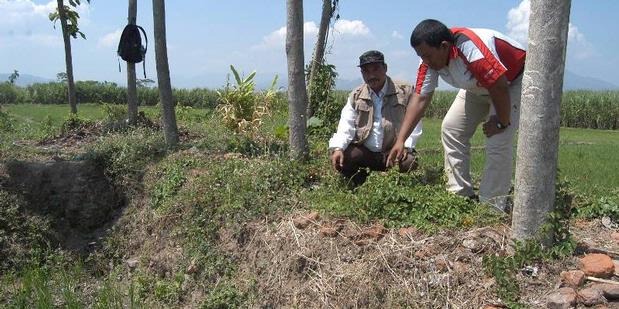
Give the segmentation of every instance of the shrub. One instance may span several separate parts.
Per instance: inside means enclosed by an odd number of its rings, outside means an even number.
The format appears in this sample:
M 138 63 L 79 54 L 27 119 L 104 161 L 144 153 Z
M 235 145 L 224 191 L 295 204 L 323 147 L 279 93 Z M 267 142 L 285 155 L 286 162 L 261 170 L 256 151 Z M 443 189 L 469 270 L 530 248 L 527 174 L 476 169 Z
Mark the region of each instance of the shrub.
M 8 82 L 4 82 L 0 83 L 0 104 L 12 104 L 16 103 L 18 95 L 18 91 L 16 87 L 12 84 Z
M 256 73 L 255 71 L 251 73 L 246 77 L 242 79 L 239 75 L 235 68 L 231 65 L 230 67 L 233 73 L 237 85 L 230 86 L 229 81 L 223 91 L 217 91 L 219 105 L 218 110 L 222 115 L 224 124 L 230 129 L 237 133 L 247 134 L 252 136 L 257 132 L 263 121 L 263 117 L 270 115 L 271 109 L 271 105 L 276 96 L 275 87 L 277 83 L 277 75 L 274 79 L 270 89 L 262 93 L 255 93 L 255 83 L 253 79 Z

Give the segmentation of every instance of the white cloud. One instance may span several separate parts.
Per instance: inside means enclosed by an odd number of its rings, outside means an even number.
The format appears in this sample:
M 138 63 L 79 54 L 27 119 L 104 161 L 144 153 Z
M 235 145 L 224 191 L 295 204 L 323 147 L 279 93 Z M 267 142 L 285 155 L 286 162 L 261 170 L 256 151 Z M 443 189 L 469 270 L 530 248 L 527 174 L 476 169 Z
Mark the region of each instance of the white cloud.
M 106 48 L 113 47 L 117 45 L 120 39 L 120 37 L 122 33 L 122 29 L 117 29 L 116 31 L 106 34 L 99 39 L 97 45 L 97 47 L 102 48 Z
M 338 20 L 334 25 L 334 27 L 330 29 L 331 35 L 336 34 L 340 37 L 352 37 L 367 36 L 371 34 L 370 30 L 362 21 L 356 20 Z M 251 47 L 252 50 L 264 50 L 284 47 L 287 31 L 285 26 L 272 32 L 263 38 L 263 40 L 258 44 Z M 318 33 L 318 27 L 314 21 L 309 21 L 304 23 L 304 42 L 314 41 Z
M 399 39 L 403 39 L 404 37 L 403 35 L 398 32 L 398 31 L 395 30 L 393 31 L 391 36 L 394 38 Z
M 507 29 L 510 36 L 527 47 L 528 39 L 528 32 L 530 13 L 530 0 L 523 0 L 518 6 L 509 10 L 508 15 Z M 568 53 L 572 53 L 577 59 L 583 59 L 591 56 L 595 53 L 593 47 L 582 32 L 580 32 L 576 26 L 571 23 L 570 22 L 568 32 Z
M 358 20 L 350 20 L 340 19 L 335 22 L 333 32 L 339 34 L 343 36 L 347 35 L 354 36 L 366 36 L 370 35 L 370 30 L 362 21 Z
M 530 12 L 530 0 L 523 0 L 518 6 L 518 7 L 510 9 L 508 13 L 508 18 L 507 27 L 509 36 L 526 46 L 528 37 L 528 31 Z
M 272 32 L 263 38 L 262 42 L 258 44 L 251 47 L 251 49 L 256 50 L 260 50 L 276 48 L 283 48 L 286 38 L 287 31 L 286 26 L 284 26 Z M 309 21 L 304 23 L 304 39 L 310 36 L 316 36 L 318 32 L 318 28 L 313 21 Z
M 57 0 L 51 0 L 46 4 L 37 4 L 30 0 L 0 0 L 0 24 L 19 24 L 33 20 L 47 20 L 49 13 L 54 12 L 57 6 Z M 84 15 L 88 15 L 90 8 L 89 4 L 85 2 L 76 9 L 85 22 Z
M 51 1 L 47 4 L 43 5 L 38 5 L 29 0 L 0 0 L 0 23 L 7 24 L 17 24 L 28 20 L 40 18 L 47 18 L 48 14 L 56 9 L 55 1 Z

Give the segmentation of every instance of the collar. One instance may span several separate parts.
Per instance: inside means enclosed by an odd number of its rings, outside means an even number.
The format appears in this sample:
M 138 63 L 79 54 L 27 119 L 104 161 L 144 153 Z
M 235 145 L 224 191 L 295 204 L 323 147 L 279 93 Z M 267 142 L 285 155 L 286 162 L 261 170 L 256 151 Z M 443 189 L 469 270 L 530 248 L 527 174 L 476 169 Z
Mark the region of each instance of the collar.
M 382 89 L 376 95 L 380 97 L 381 93 L 383 96 L 393 95 L 397 93 L 396 87 L 395 86 L 393 82 L 389 76 L 387 76 L 384 84 Z M 374 92 L 367 84 L 364 84 L 364 87 L 362 87 L 361 91 L 358 98 L 367 100 L 371 100 L 371 93 L 375 93 Z

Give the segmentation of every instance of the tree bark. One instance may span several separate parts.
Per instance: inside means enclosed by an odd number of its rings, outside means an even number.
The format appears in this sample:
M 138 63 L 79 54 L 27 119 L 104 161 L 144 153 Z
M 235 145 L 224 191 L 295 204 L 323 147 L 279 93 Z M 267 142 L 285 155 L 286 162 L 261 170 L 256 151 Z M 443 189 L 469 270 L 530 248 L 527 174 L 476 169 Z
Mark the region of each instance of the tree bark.
M 287 23 L 286 48 L 288 71 L 289 130 L 290 155 L 292 160 L 305 160 L 307 156 L 307 149 L 305 132 L 306 130 L 306 120 L 307 94 L 305 85 L 304 70 L 303 29 L 303 4 L 302 0 L 287 0 Z
M 515 203 L 512 223 L 513 237 L 519 240 L 530 239 L 539 235 L 542 244 L 551 245 L 553 235 L 540 235 L 542 225 L 546 222 L 547 216 L 554 208 L 560 120 L 560 111 L 571 0 L 531 0 L 528 49 L 523 82 L 516 169 Z
M 165 5 L 164 0 L 153 0 L 153 16 L 155 44 L 156 62 L 158 82 L 163 121 L 164 134 L 166 143 L 169 148 L 175 148 L 178 144 L 178 133 L 171 85 L 168 59 L 167 52 L 165 14 Z
M 63 0 L 57 0 L 58 9 L 59 17 L 61 24 L 62 31 L 64 43 L 65 55 L 65 60 L 67 77 L 68 95 L 68 99 L 71 111 L 72 114 L 77 114 L 77 105 L 76 92 L 73 73 L 72 61 L 72 57 L 70 37 L 68 30 L 66 13 L 65 10 Z
M 138 109 L 138 103 L 136 81 L 136 76 L 135 63 L 127 62 L 127 90 L 128 112 L 128 119 L 130 125 L 134 125 L 137 123 Z M 137 14 L 137 0 L 128 0 L 128 24 L 136 24 Z
M 310 77 L 308 81 L 308 88 L 311 89 L 311 87 L 315 82 L 318 69 L 323 63 L 324 56 L 327 40 L 328 28 L 331 18 L 333 9 L 331 4 L 331 0 L 323 0 L 322 12 L 317 39 L 312 60 L 310 71 Z M 316 102 L 312 102 L 311 93 L 310 91 L 308 99 L 307 118 L 311 118 L 313 115 Z

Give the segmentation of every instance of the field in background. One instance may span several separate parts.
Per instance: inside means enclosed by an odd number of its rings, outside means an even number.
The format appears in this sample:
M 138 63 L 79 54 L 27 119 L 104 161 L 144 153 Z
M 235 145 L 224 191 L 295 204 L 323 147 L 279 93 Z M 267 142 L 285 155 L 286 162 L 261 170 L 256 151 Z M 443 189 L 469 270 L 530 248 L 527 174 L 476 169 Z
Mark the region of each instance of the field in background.
M 566 128 L 561 128 L 560 135 L 559 166 L 561 176 L 570 179 L 578 192 L 596 197 L 606 195 L 615 190 L 619 189 L 619 173 L 615 173 L 619 168 L 619 160 L 616 160 L 616 155 L 619 150 L 619 131 Z M 51 121 L 52 126 L 44 130 L 58 130 L 69 109 L 67 105 L 43 105 L 19 104 L 6 106 L 3 109 L 16 119 L 13 138 L 28 137 L 36 136 L 42 126 Z M 423 165 L 442 166 L 443 154 L 440 138 L 440 120 L 424 118 L 424 134 L 419 142 L 418 147 Z M 204 132 L 208 135 L 212 116 L 209 109 L 190 109 L 184 108 L 181 112 L 185 117 L 179 117 L 180 126 L 190 126 Z M 484 140 L 482 132 L 478 129 L 472 141 L 472 173 L 477 180 L 483 167 L 484 154 L 483 145 Z M 98 104 L 80 104 L 79 109 L 79 116 L 93 120 L 101 120 L 106 117 L 103 107 Z M 272 130 L 283 126 L 286 122 L 285 114 L 279 113 L 267 122 L 266 130 Z M 155 117 L 159 114 L 158 107 L 140 107 L 146 114 Z M 326 141 L 317 141 L 324 144 L 326 148 Z

